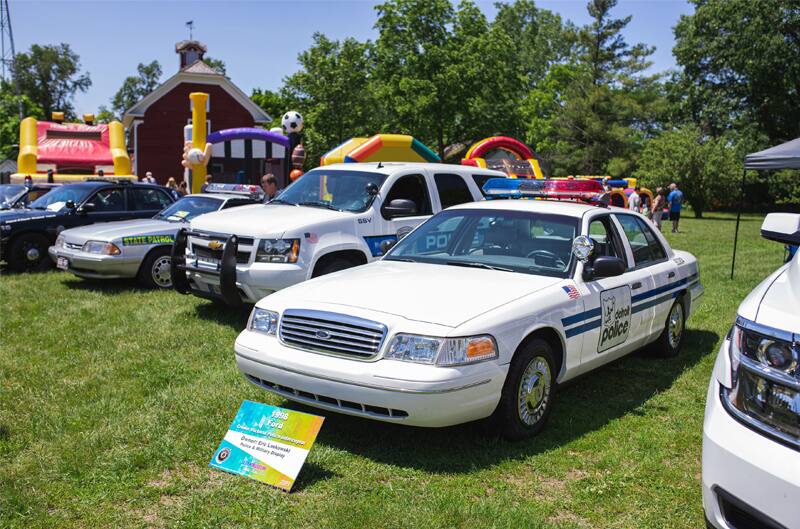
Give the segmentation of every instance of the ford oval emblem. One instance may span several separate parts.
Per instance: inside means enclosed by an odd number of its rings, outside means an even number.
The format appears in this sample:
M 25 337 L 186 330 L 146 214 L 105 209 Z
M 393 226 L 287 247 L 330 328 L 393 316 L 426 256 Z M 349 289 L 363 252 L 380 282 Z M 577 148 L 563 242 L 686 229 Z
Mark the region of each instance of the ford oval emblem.
M 321 330 L 317 330 L 315 334 L 317 338 L 324 340 L 330 339 L 331 338 L 331 334 L 327 331 Z

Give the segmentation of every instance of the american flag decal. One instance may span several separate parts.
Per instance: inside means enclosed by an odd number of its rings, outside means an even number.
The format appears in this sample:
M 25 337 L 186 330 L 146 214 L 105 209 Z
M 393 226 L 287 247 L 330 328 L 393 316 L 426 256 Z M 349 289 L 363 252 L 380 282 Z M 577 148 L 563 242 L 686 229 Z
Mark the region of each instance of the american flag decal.
M 569 286 L 564 286 L 562 287 L 564 291 L 565 291 L 569 298 L 574 300 L 580 298 L 580 294 L 578 290 L 576 289 L 574 285 L 567 285 Z

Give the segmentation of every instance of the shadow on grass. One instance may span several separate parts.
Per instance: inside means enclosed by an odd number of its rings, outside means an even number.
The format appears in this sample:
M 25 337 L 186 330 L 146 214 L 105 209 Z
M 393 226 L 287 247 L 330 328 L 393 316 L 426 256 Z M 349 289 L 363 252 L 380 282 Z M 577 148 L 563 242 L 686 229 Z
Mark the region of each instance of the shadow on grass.
M 61 281 L 68 289 L 109 294 L 117 294 L 134 290 L 147 291 L 138 285 L 135 279 L 87 279 L 76 277 L 71 274 L 63 273 L 70 278 Z
M 719 337 L 716 333 L 704 330 L 688 330 L 684 349 L 680 356 L 670 359 L 655 358 L 642 351 L 632 354 L 570 382 L 560 389 L 549 423 L 539 435 L 526 441 L 509 442 L 499 437 L 486 420 L 447 428 L 418 428 L 384 423 L 320 410 L 289 401 L 289 407 L 327 416 L 318 441 L 386 464 L 415 468 L 434 473 L 462 473 L 494 465 L 506 459 L 521 459 L 562 446 L 628 413 L 644 414 L 640 407 L 655 395 L 668 389 L 679 375 L 712 352 Z
M 196 306 L 196 313 L 199 318 L 211 322 L 228 326 L 238 331 L 240 331 L 245 328 L 252 306 L 250 305 L 244 305 L 238 308 L 228 306 L 221 302 L 211 301 L 205 301 Z
M 320 481 L 325 481 L 334 477 L 339 477 L 339 474 L 328 470 L 313 462 L 307 461 L 303 466 L 291 490 L 294 493 L 301 491 L 305 488 L 311 486 Z

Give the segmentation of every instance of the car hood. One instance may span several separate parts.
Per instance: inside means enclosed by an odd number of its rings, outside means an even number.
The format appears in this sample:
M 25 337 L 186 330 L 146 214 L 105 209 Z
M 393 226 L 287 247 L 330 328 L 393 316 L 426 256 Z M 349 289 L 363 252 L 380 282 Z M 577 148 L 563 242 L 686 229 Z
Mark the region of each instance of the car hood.
M 547 287 L 560 283 L 563 279 L 518 273 L 432 264 L 379 261 L 318 278 L 283 290 L 265 299 L 265 307 L 276 301 L 286 308 L 305 308 L 304 304 L 340 306 L 331 310 L 345 311 L 347 306 L 400 316 L 407 319 L 454 327 L 498 307 Z
M 83 242 L 90 240 L 112 241 L 123 237 L 164 234 L 174 234 L 186 223 L 175 222 L 153 219 L 130 220 L 100 223 L 65 230 L 61 233 L 69 242 Z
M 740 310 L 741 315 L 758 323 L 771 327 L 792 332 L 800 332 L 800 315 L 797 310 L 800 306 L 800 262 L 797 255 L 790 263 L 777 271 L 760 284 L 744 301 Z
M 19 222 L 27 220 L 33 220 L 58 216 L 62 213 L 52 211 L 27 209 L 12 209 L 8 210 L 0 210 L 0 222 L 11 223 Z
M 352 217 L 352 213 L 335 211 L 322 208 L 276 204 L 257 204 L 249 206 L 243 206 L 204 214 L 191 221 L 191 229 L 196 230 L 258 238 L 268 236 L 279 236 L 287 231 L 300 229 L 313 224 Z

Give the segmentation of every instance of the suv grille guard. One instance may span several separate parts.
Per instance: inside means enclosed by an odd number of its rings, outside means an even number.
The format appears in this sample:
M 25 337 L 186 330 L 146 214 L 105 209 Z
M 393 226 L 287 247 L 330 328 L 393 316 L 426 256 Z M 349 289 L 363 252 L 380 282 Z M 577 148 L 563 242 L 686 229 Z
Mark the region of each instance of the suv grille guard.
M 196 272 L 218 276 L 220 281 L 220 295 L 225 304 L 232 307 L 241 307 L 243 303 L 236 284 L 236 271 L 238 247 L 238 239 L 236 235 L 230 235 L 225 242 L 220 265 L 217 270 L 201 269 L 186 263 L 186 250 L 189 236 L 201 236 L 206 235 L 182 228 L 178 233 L 172 248 L 171 259 L 171 276 L 174 287 L 180 294 L 190 294 L 191 288 L 187 276 L 187 271 Z

